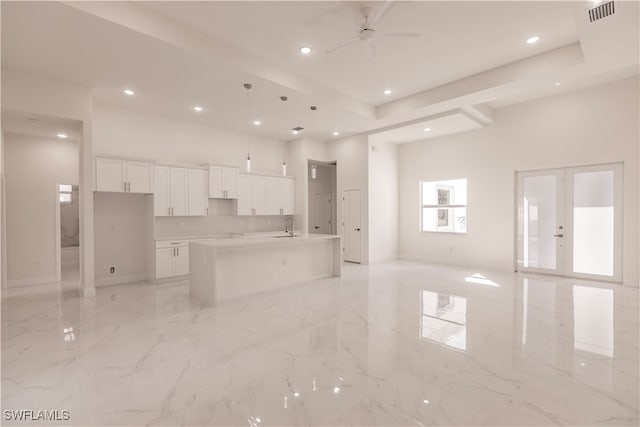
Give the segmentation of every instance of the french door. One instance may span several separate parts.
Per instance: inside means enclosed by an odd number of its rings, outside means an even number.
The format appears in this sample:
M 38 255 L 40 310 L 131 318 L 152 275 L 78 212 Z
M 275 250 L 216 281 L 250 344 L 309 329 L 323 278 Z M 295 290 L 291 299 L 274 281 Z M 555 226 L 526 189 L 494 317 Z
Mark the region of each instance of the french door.
M 604 165 L 553 169 L 517 173 L 518 210 L 517 251 L 517 271 L 545 273 L 600 280 L 621 282 L 622 264 L 622 164 L 608 164 Z

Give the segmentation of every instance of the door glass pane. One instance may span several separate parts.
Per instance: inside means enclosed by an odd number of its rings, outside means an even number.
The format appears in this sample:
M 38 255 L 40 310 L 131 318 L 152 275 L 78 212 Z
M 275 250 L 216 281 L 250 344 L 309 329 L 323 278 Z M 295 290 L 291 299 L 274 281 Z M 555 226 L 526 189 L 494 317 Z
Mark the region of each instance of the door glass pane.
M 540 176 L 524 177 L 523 224 L 523 267 L 556 270 L 556 239 L 554 235 L 557 229 L 556 218 L 556 184 L 557 180 L 555 174 L 546 176 Z
M 573 271 L 578 273 L 613 276 L 614 256 L 614 171 L 576 173 L 574 177 L 573 236 Z

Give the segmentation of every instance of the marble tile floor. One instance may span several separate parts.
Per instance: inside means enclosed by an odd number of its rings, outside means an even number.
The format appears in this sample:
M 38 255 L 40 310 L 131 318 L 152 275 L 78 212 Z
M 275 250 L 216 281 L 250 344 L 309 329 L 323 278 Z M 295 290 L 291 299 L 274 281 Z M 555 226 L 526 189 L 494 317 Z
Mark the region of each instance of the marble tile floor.
M 153 285 L 143 283 L 99 288 L 95 299 L 84 299 L 73 293 L 14 297 L 2 299 L 2 409 L 48 409 L 69 410 L 70 420 L 49 425 L 118 426 L 175 425 L 275 426 L 287 425 L 639 425 L 639 295 L 636 289 L 579 280 L 491 272 L 399 261 L 370 266 L 345 265 L 343 277 L 322 280 L 207 307 L 189 300 L 188 282 Z M 36 423 L 3 421 L 3 425 L 48 425 L 45 421 Z

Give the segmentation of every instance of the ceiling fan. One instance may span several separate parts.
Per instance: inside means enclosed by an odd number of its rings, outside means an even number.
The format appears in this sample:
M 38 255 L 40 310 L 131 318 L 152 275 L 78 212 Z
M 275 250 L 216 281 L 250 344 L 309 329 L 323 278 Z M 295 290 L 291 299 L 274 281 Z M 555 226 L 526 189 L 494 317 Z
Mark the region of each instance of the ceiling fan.
M 377 58 L 374 43 L 374 39 L 378 37 L 419 37 L 421 34 L 417 32 L 401 31 L 377 31 L 374 27 L 390 9 L 395 1 L 387 1 L 372 15 L 372 8 L 368 6 L 361 9 L 362 18 L 362 22 L 356 31 L 356 35 L 342 42 L 336 46 L 326 51 L 325 54 L 330 54 L 351 44 L 361 41 L 366 43 L 373 58 Z

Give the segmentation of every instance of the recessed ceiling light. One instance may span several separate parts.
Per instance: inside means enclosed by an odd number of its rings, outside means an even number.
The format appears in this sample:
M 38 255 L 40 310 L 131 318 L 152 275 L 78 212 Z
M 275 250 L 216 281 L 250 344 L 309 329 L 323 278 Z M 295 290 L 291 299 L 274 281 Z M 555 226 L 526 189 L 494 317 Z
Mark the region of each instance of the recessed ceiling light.
M 256 120 L 252 123 L 257 126 L 261 125 L 261 121 L 257 120 Z
M 424 401 L 423 399 L 423 403 L 428 404 L 430 403 L 429 400 L 425 399 Z
M 390 95 L 392 92 L 392 90 L 390 89 L 385 89 L 383 92 L 384 95 Z
M 58 132 L 57 137 L 61 139 L 65 139 L 68 138 L 68 135 L 63 133 L 59 133 Z
M 560 82 L 556 82 L 555 84 L 554 82 L 554 86 L 560 86 Z
M 124 91 L 123 89 L 123 93 L 126 95 L 131 96 L 133 96 L 135 93 L 136 92 L 130 89 L 126 89 Z
M 532 36 L 530 36 L 526 41 L 526 43 L 532 45 L 536 43 L 540 40 L 541 37 L 536 35 Z
M 337 132 L 333 132 L 333 136 L 339 136 L 340 134 L 340 133 L 336 131 Z
M 292 134 L 296 135 L 300 132 L 299 131 L 295 130 L 292 130 Z
M 431 130 L 431 128 L 429 127 L 427 127 L 425 128 L 424 129 L 425 132 L 430 132 Z
M 310 47 L 304 46 L 299 49 L 301 53 L 305 55 L 309 55 L 312 51 Z
M 202 112 L 204 107 L 200 106 L 197 105 L 193 107 L 193 110 L 197 112 Z

